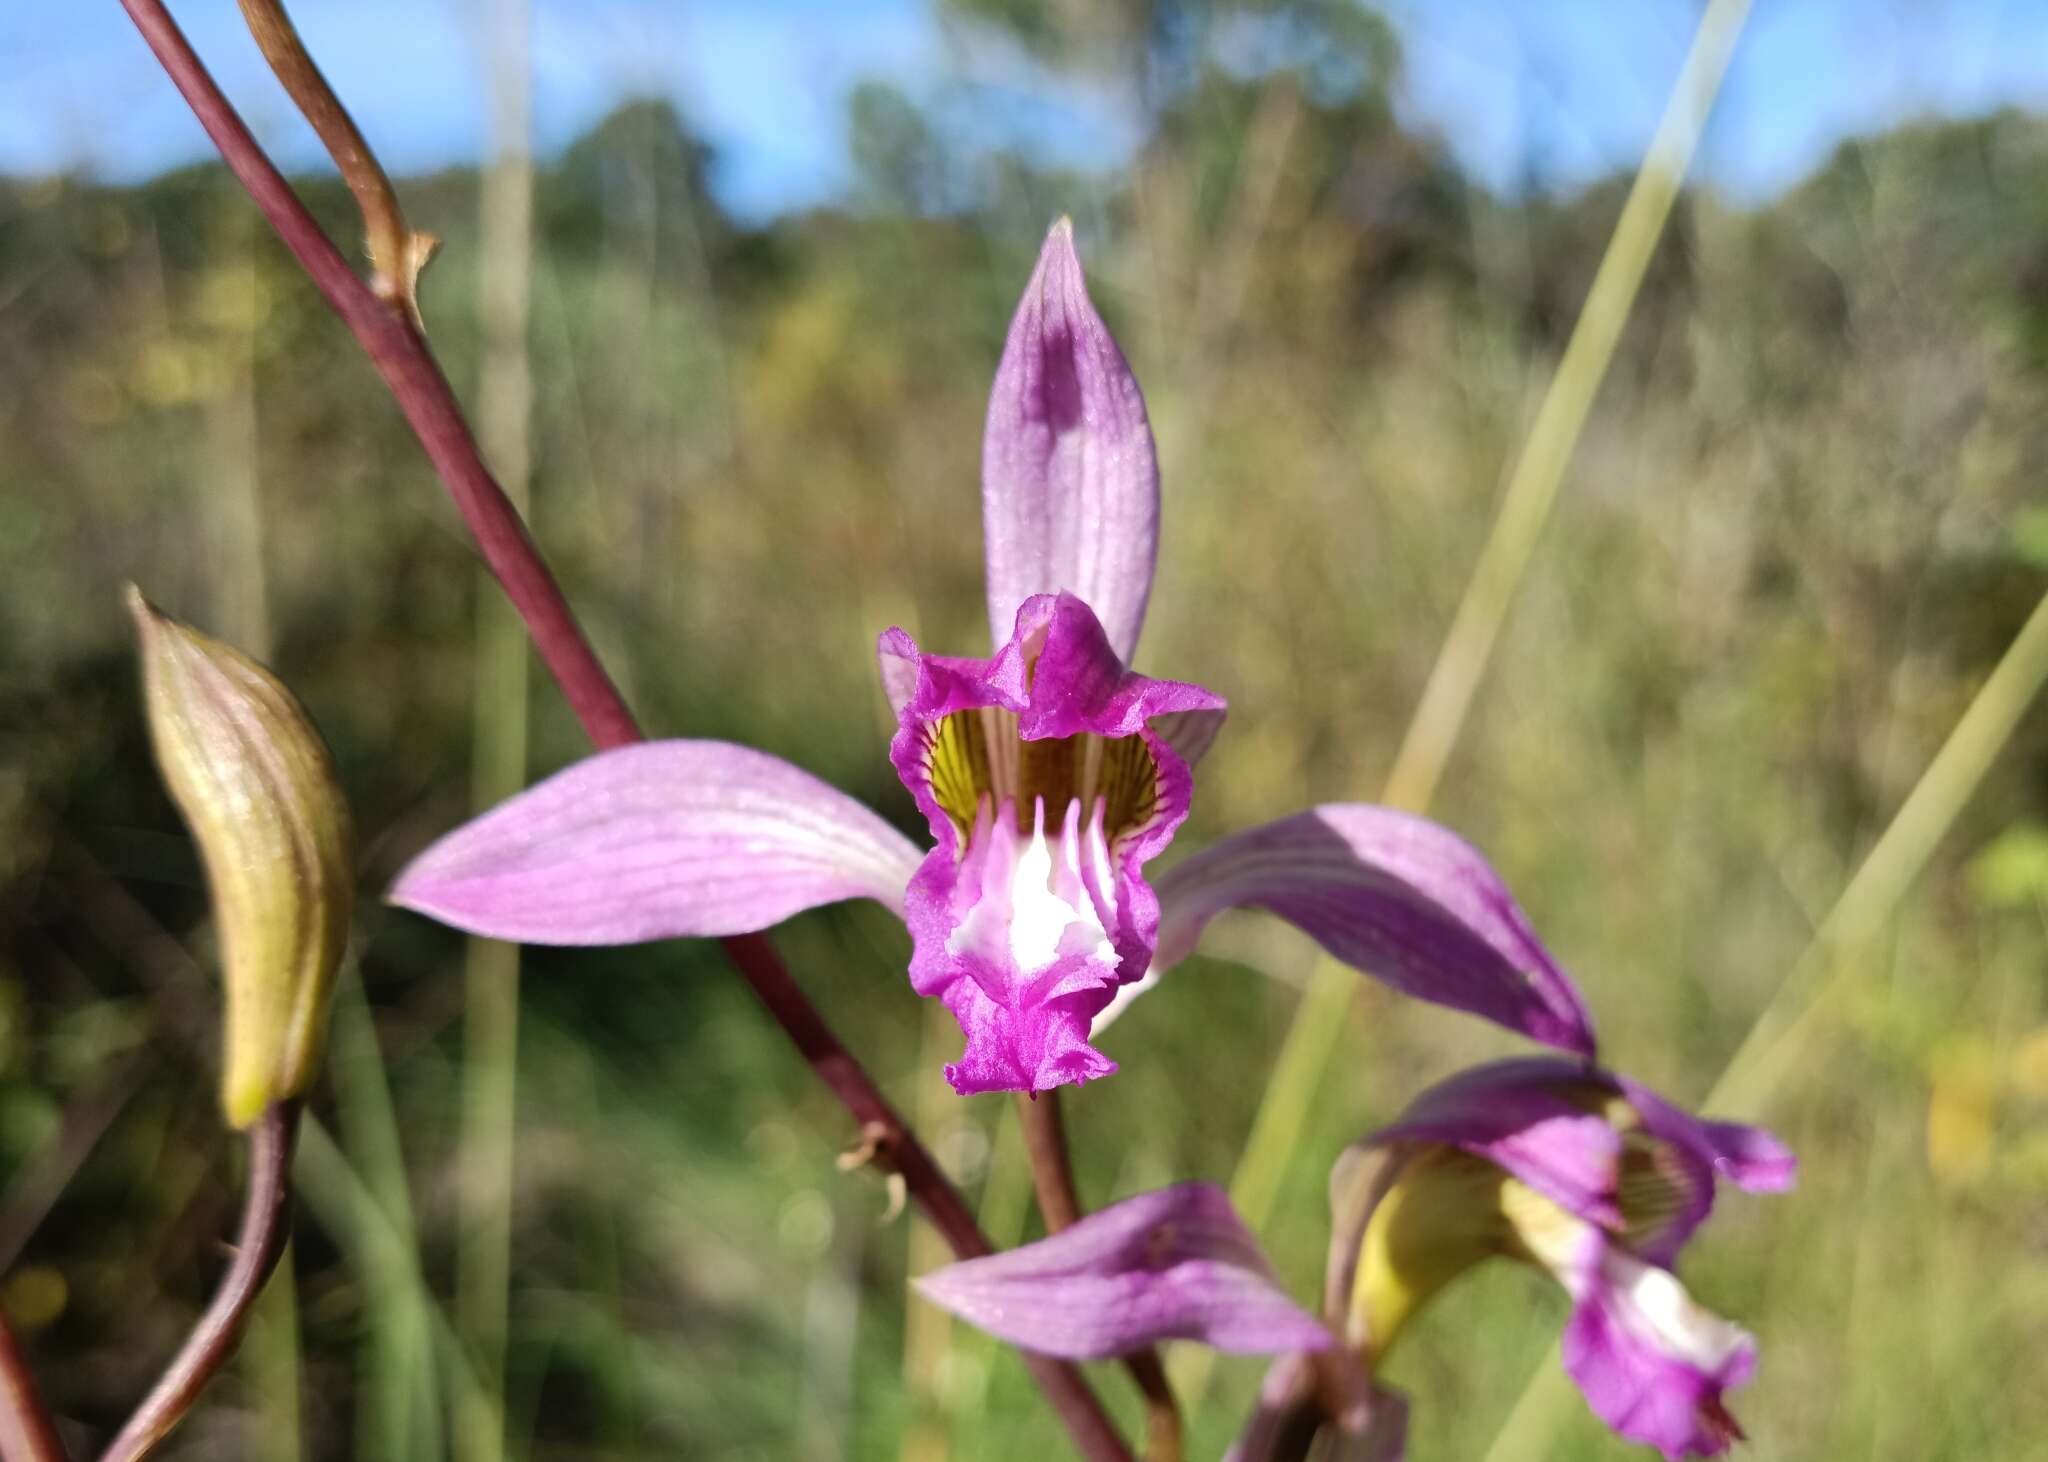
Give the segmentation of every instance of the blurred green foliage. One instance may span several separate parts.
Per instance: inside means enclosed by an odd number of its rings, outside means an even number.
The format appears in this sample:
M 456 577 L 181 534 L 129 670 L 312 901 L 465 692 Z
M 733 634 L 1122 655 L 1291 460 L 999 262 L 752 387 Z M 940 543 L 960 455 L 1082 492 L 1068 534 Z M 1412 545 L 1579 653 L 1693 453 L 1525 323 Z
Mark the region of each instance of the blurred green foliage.
M 707 151 L 659 104 L 625 108 L 539 172 L 532 338 L 535 528 L 626 693 L 654 732 L 737 738 L 792 758 L 915 828 L 888 768 L 872 638 L 890 623 L 965 654 L 982 634 L 976 469 L 985 384 L 1044 226 L 1072 211 L 1097 295 L 1148 390 L 1167 481 L 1163 558 L 1141 663 L 1228 694 L 1234 719 L 1204 767 L 1183 845 L 1320 800 L 1369 798 L 1380 783 L 1619 205 L 1621 182 L 1563 201 L 1504 202 L 1471 187 L 1387 108 L 1392 49 L 1375 31 L 1350 37 L 1351 77 L 1202 66 L 1154 95 L 1151 139 L 1128 175 L 1071 177 L 959 148 L 917 101 L 874 85 L 853 98 L 859 203 L 745 230 L 710 201 Z M 356 349 L 220 169 L 205 166 L 125 189 L 66 179 L 0 181 L 0 1240 L 7 1305 L 75 1436 L 116 1425 L 202 1303 L 237 1203 L 234 1157 L 213 1113 L 215 977 L 195 857 L 149 767 L 119 587 L 131 577 L 174 613 L 268 656 L 333 742 L 360 828 L 364 911 L 327 1084 L 313 1105 L 341 1160 L 310 1179 L 296 1251 L 306 1457 L 436 1456 L 460 1358 L 430 1337 L 453 1271 L 462 966 L 456 937 L 374 901 L 400 861 L 466 814 L 474 559 L 420 453 Z M 1437 812 L 1491 853 L 1595 1005 L 1613 1062 L 1685 1099 L 1703 1092 L 2047 582 L 2041 500 L 2048 441 L 2048 122 L 2005 114 L 1848 144 L 1808 183 L 1758 213 L 1687 197 L 1659 253 Z M 508 1431 L 517 1457 L 1048 1457 L 1062 1445 L 1014 1360 L 905 1306 L 906 1232 L 877 1180 L 833 1166 L 852 1133 L 707 945 L 528 955 L 520 1068 Z M 1796 1195 L 1733 1202 L 1689 1258 L 1695 1292 L 1761 1335 L 1760 1378 L 1735 1401 L 1760 1457 L 2047 1458 L 2048 1214 L 2048 720 L 2036 712 L 2008 753 L 1770 1117 L 1806 1162 Z M 1125 1069 L 1067 1104 L 1090 1203 L 1179 1178 L 1227 1179 L 1311 950 L 1288 930 L 1240 918 L 1106 1038 Z M 931 1092 L 952 1043 L 906 988 L 904 931 L 865 904 L 806 915 L 777 937 L 810 993 L 920 1121 L 1002 1239 L 1027 1232 L 1001 1102 Z M 1477 1456 L 1564 1314 L 1532 1276 L 1502 1270 L 1466 1283 L 1422 1321 L 1392 1372 L 1415 1400 L 1417 1460 Z M 1490 1031 L 1370 991 L 1269 1240 L 1299 1295 L 1319 1282 L 1326 1162 L 1430 1079 L 1505 1046 Z M 460 390 L 477 372 L 476 177 L 463 171 L 405 184 L 409 215 L 447 241 L 422 290 L 428 330 Z M 170 1452 L 261 1456 L 253 1371 L 223 1381 Z M 1195 1456 L 1219 1453 L 1259 1369 L 1231 1361 L 1195 1426 Z M 533 693 L 536 775 L 581 754 L 576 728 L 545 683 Z M 356 232 L 338 183 L 303 184 L 338 239 Z M 1559 1456 L 1627 1456 L 1586 1422 Z M 1129 1387 L 1108 1368 L 1098 1383 L 1128 1419 Z

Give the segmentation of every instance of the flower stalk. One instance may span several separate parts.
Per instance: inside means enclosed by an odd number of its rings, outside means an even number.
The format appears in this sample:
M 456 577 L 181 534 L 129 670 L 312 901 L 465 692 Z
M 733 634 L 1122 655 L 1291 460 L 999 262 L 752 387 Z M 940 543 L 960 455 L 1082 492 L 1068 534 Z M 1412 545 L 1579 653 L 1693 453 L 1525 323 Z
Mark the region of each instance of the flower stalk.
M 188 1413 L 196 1400 L 234 1352 L 254 1306 L 283 1252 L 290 1234 L 290 1165 L 301 1110 L 296 1100 L 273 1103 L 249 1129 L 249 1170 L 244 1208 L 233 1260 L 210 1304 L 174 1360 L 110 1446 L 101 1455 L 100 1462 L 137 1462 L 149 1455 Z
M 355 199 L 364 219 L 367 247 L 373 271 L 372 286 L 379 296 L 403 308 L 417 326 L 417 277 L 439 244 L 433 236 L 414 232 L 407 226 L 395 189 L 368 144 L 311 57 L 283 5 L 276 0 L 238 0 L 247 27 L 274 73 L 327 149 Z
M 4 1313 L 0 1312 L 0 1462 L 65 1462 L 65 1451 Z
M 1080 1218 L 1082 1212 L 1073 1176 L 1059 1088 L 1039 1093 L 1019 1093 L 1016 1098 L 1018 1116 L 1040 1212 L 1049 1234 L 1061 1232 Z M 1121 1358 L 1147 1405 L 1145 1462 L 1179 1462 L 1183 1452 L 1183 1420 L 1157 1347 L 1146 1347 Z
M 412 320 L 359 278 L 248 130 L 160 0 L 121 0 L 125 10 L 223 157 L 224 162 L 364 349 L 426 451 L 491 569 L 524 620 L 543 659 L 593 741 L 603 748 L 638 741 L 639 731 L 618 692 L 600 665 L 520 517 L 488 471 L 452 390 Z
M 417 436 L 475 540 L 589 738 L 601 751 L 642 741 L 638 725 L 592 648 L 522 519 L 486 467 L 462 409 L 410 312 L 357 276 L 261 148 L 160 0 L 121 0 L 125 10 L 223 157 L 224 161 L 369 356 Z M 960 1259 L 992 1252 L 970 1211 L 930 1154 L 803 993 L 768 940 L 756 933 L 721 939 L 726 954 L 799 1052 L 863 1130 L 881 1129 L 876 1159 L 896 1174 Z M 1131 1455 L 1077 1368 L 1028 1352 L 1022 1358 L 1085 1457 L 1113 1462 Z M 333 96 L 315 68 L 301 78 Z

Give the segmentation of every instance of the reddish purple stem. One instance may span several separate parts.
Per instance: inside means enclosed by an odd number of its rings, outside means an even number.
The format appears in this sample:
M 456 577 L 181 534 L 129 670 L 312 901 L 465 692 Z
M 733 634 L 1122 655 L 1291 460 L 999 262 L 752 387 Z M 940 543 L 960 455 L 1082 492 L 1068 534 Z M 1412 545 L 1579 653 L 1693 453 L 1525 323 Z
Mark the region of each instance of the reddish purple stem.
M 250 1313 L 290 1239 L 290 1164 L 299 1118 L 298 1103 L 272 1103 L 249 1132 L 249 1171 L 244 1211 L 233 1259 L 212 1300 L 180 1352 L 101 1458 L 99 1462 L 141 1462 L 184 1417 L 200 1394 L 235 1351 Z
M 65 1462 L 65 1452 L 4 1314 L 0 1314 L 0 1462 Z
M 361 344 L 388 386 L 591 741 L 602 750 L 643 739 L 633 717 L 598 660 L 520 517 L 486 468 L 460 406 L 421 335 L 403 309 L 378 297 L 347 263 L 249 132 L 159 0 L 120 1 L 239 181 Z M 921 1209 L 961 1259 L 986 1255 L 992 1249 L 959 1195 L 865 1070 L 831 1031 L 763 936 L 747 935 L 721 941 L 727 954 L 800 1052 L 874 1142 L 879 1158 L 900 1175 Z M 1077 1369 L 1027 1352 L 1023 1358 L 1086 1458 L 1129 1462 L 1130 1453 Z

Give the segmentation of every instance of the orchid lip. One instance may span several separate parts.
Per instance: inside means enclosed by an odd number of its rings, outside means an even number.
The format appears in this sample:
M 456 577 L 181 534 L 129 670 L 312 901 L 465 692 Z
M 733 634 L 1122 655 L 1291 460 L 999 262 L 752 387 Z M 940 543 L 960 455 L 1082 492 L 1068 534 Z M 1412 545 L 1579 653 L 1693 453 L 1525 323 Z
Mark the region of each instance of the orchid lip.
M 1088 1045 L 1088 1031 L 1119 985 L 1134 980 L 1150 966 L 1159 910 L 1141 867 L 1166 846 L 1187 811 L 1193 782 L 1186 765 L 1152 726 L 1154 718 L 1182 712 L 1221 712 L 1222 701 L 1202 688 L 1135 675 L 1122 664 L 1089 606 L 1074 594 L 1035 595 L 1019 608 L 1012 638 L 987 661 L 926 655 L 900 630 L 884 635 L 880 653 L 900 719 L 890 759 L 926 818 L 935 843 L 906 891 L 906 914 L 914 938 L 911 981 L 919 993 L 944 999 L 962 1025 L 967 1051 L 947 1072 L 958 1091 L 1036 1090 L 1109 1073 L 1115 1065 Z
M 1104 926 L 1115 916 L 1100 800 L 1084 831 L 1079 799 L 1068 802 L 1062 826 L 1047 840 L 1045 799 L 1037 798 L 1028 839 L 1021 833 L 1021 816 L 1007 802 L 993 812 L 986 798 L 967 844 L 980 881 L 980 895 L 947 940 L 947 954 L 957 957 L 978 953 L 997 962 L 1006 954 L 1011 968 L 1027 978 L 1050 969 L 1062 955 L 1080 955 L 1110 971 L 1120 962 Z

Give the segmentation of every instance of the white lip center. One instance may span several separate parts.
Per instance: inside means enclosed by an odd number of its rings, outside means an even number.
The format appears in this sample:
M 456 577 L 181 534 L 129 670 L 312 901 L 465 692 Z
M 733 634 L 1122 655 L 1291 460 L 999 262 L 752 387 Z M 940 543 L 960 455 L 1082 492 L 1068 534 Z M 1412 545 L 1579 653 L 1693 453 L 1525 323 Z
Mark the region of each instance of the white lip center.
M 1020 834 L 1011 805 L 992 810 L 985 799 L 970 838 L 961 878 L 972 886 L 973 904 L 948 939 L 948 952 L 1004 955 L 1018 976 L 1028 978 L 1048 968 L 1062 955 L 1084 954 L 1096 962 L 1115 965 L 1117 957 L 1106 930 L 1114 915 L 1113 886 L 1108 882 L 1109 862 L 1100 801 L 1085 830 L 1081 824 L 1079 799 L 1069 802 L 1060 831 L 1047 837 L 1043 799 L 1037 799 L 1029 837 Z
M 1680 1361 L 1709 1376 L 1719 1375 L 1741 1350 L 1753 1343 L 1748 1333 L 1699 1306 L 1670 1271 L 1645 1263 L 1619 1249 L 1609 1248 L 1600 1258 L 1601 1279 L 1618 1298 L 1613 1307 L 1639 1340 L 1661 1353 Z

